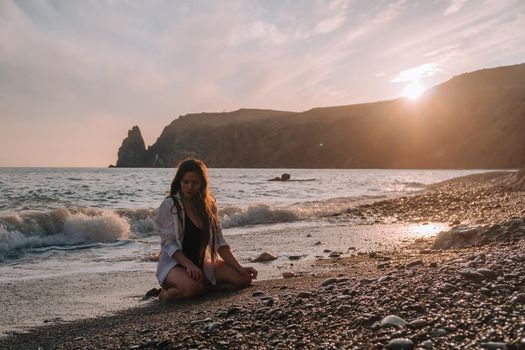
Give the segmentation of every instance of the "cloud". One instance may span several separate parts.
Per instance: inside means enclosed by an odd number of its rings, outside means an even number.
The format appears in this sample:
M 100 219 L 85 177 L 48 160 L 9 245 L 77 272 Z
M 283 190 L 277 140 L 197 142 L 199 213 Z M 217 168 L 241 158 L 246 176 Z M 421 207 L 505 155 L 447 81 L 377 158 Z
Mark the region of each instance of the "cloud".
M 415 81 L 434 76 L 435 75 L 440 72 L 439 64 L 433 62 L 431 63 L 426 63 L 416 67 L 401 71 L 397 76 L 390 80 L 390 82 L 404 82 Z
M 345 22 L 346 18 L 344 15 L 339 14 L 330 18 L 325 19 L 318 23 L 315 27 L 313 31 L 314 33 L 319 34 L 328 33 L 333 31 L 340 27 Z
M 444 12 L 443 15 L 446 16 L 453 14 L 459 11 L 464 5 L 468 0 L 451 0 L 448 7 L 447 8 Z
M 395 97 L 400 86 L 388 82 L 422 78 L 430 84 L 449 78 L 453 74 L 492 65 L 517 63 L 525 57 L 524 2 L 520 0 L 484 0 L 483 6 L 473 7 L 466 3 L 451 16 L 443 16 L 443 2 L 339 0 L 281 1 L 208 0 L 181 2 L 163 0 L 117 2 L 100 0 L 87 2 L 57 1 L 17 1 L 5 0 L 0 2 L 0 108 L 1 130 L 0 149 L 19 149 L 23 153 L 2 154 L 0 165 L 35 165 L 57 164 L 63 158 L 63 165 L 81 165 L 73 161 L 75 152 L 90 160 L 86 165 L 106 165 L 115 161 L 116 152 L 129 127 L 139 124 L 148 144 L 153 143 L 164 126 L 180 115 L 194 112 L 231 110 L 242 107 L 272 108 L 298 111 L 320 106 L 356 103 Z M 50 143 L 33 164 L 29 148 L 22 145 L 32 139 Z M 112 132 L 101 132 L 101 119 L 106 120 Z M 68 146 L 68 155 L 61 158 L 55 151 Z M 90 147 L 90 135 L 105 135 Z M 83 138 L 70 136 L 84 132 Z M 42 129 L 47 135 L 36 135 Z M 26 159 L 23 164 L 15 159 Z

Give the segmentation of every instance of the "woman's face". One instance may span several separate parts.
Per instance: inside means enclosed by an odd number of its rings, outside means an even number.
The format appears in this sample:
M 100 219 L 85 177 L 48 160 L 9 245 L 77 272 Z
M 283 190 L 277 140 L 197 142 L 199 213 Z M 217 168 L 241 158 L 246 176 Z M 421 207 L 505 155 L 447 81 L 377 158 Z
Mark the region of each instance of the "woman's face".
M 194 195 L 198 193 L 201 187 L 201 180 L 197 172 L 193 171 L 189 171 L 184 174 L 180 182 L 181 194 L 183 198 L 193 198 Z

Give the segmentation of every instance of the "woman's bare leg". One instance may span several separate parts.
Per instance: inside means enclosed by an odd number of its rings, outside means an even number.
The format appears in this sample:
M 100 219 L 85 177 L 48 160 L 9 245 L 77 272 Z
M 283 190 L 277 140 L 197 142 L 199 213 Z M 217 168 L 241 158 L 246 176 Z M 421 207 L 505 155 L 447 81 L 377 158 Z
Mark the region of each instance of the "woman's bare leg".
M 212 289 L 227 290 L 233 290 L 247 287 L 251 285 L 252 278 L 243 275 L 223 261 L 219 261 L 214 264 L 215 266 L 214 271 L 216 282 L 216 286 Z
M 180 299 L 191 298 L 198 296 L 204 291 L 204 284 L 201 282 L 197 282 L 190 277 L 184 268 L 177 266 L 171 269 L 163 283 L 162 287 L 163 287 L 159 295 L 160 300 Z

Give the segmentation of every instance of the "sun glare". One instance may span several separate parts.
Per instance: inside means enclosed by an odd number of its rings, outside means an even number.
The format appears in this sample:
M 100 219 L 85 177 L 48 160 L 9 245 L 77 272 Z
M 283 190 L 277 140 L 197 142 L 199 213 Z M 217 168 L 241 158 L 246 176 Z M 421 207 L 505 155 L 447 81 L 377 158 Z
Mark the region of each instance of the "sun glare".
M 403 96 L 412 100 L 415 100 L 419 98 L 425 90 L 424 87 L 418 82 L 416 81 L 411 83 L 405 88 L 403 92 Z

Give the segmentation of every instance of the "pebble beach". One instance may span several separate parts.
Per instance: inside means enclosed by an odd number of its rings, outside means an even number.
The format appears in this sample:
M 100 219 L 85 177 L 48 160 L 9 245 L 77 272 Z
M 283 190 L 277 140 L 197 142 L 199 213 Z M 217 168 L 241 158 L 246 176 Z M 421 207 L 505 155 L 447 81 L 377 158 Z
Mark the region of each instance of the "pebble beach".
M 290 349 L 525 349 L 525 226 L 525 192 L 506 187 L 510 173 L 490 173 L 464 177 L 433 185 L 421 193 L 359 205 L 332 214 L 334 220 L 340 221 L 360 219 L 372 225 L 425 224 L 438 222 L 445 224 L 446 230 L 436 236 L 422 237 L 408 243 L 372 252 L 349 252 L 346 247 L 341 254 L 320 256 L 311 264 L 295 269 L 283 270 L 289 278 L 276 278 L 255 282 L 252 287 L 240 291 L 213 293 L 194 300 L 171 302 L 160 302 L 154 299 L 146 300 L 139 305 L 110 315 L 36 327 L 27 332 L 10 334 L 0 340 L 0 348 L 21 349 Z

